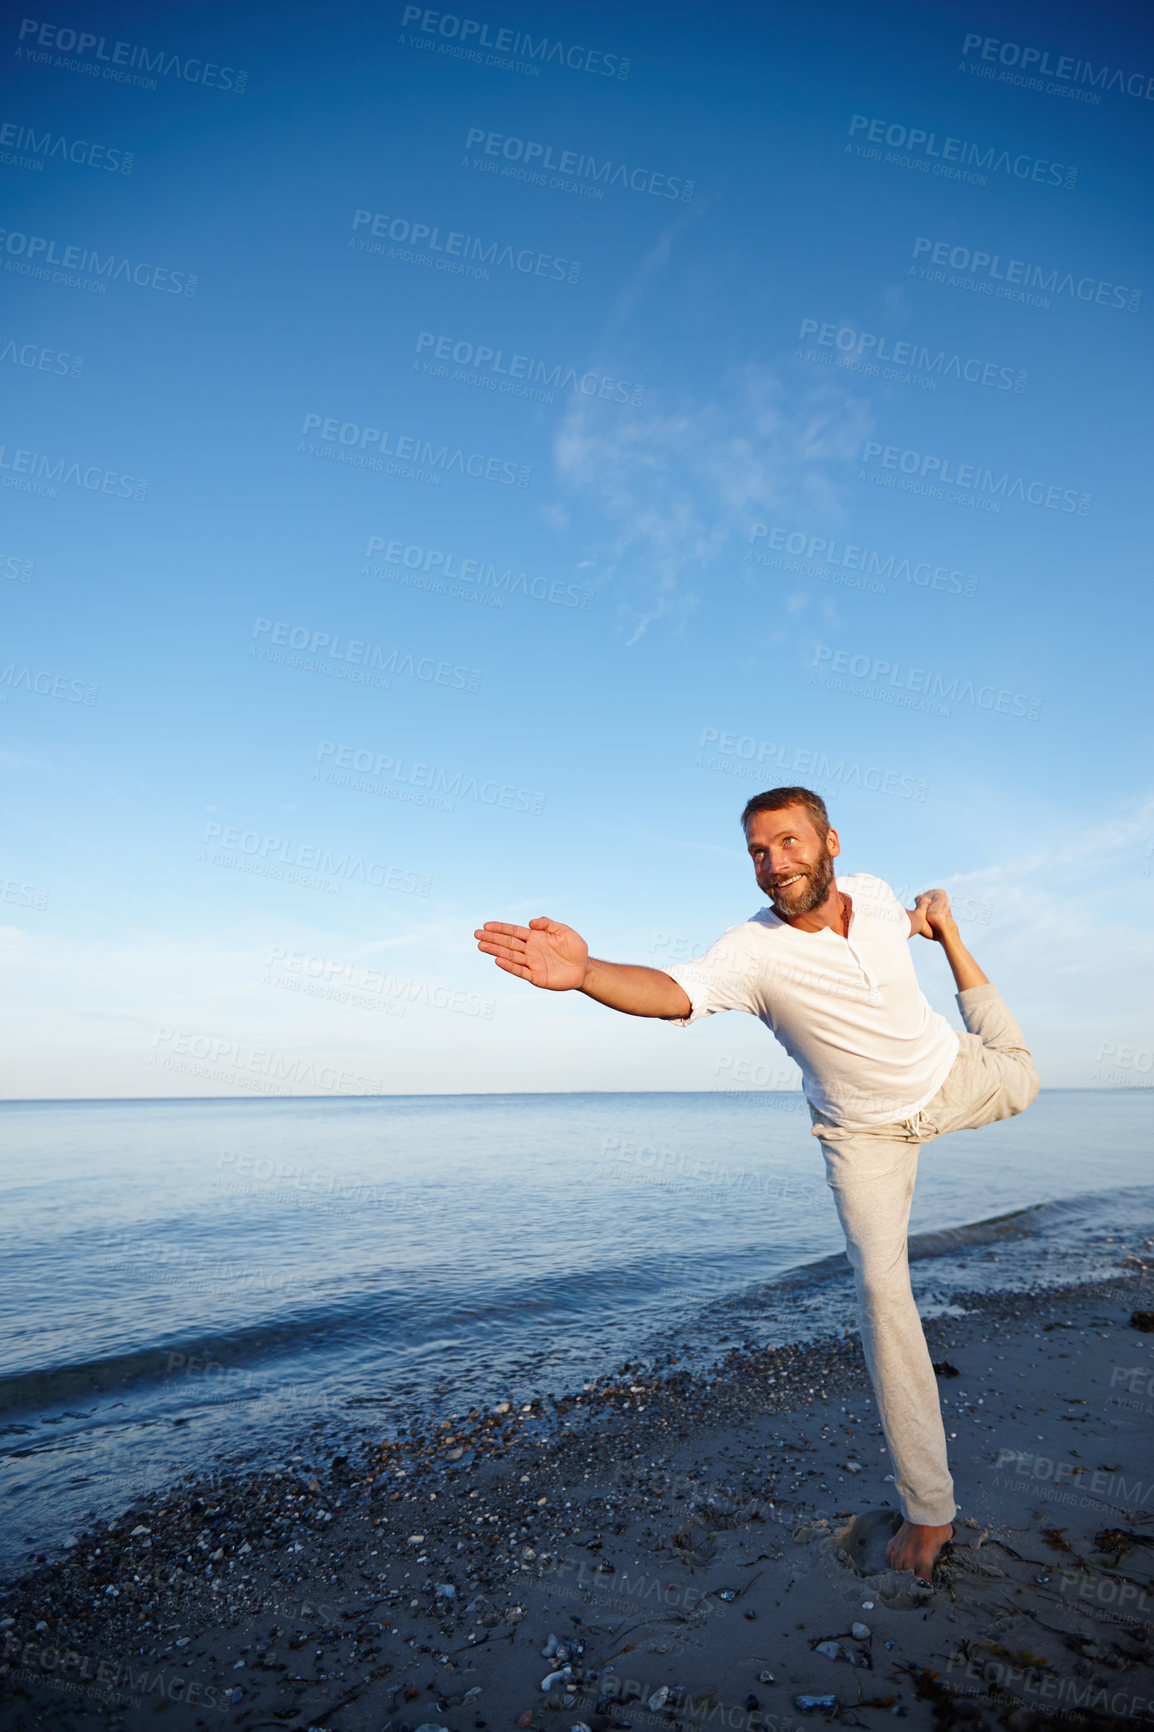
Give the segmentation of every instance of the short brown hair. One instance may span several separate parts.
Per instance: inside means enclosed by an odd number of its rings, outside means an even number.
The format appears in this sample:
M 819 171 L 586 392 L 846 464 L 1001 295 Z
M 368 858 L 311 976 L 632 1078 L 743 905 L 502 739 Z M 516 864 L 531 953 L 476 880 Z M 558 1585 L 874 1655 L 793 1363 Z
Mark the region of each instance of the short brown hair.
M 747 826 L 749 818 L 759 812 L 781 810 L 792 805 L 801 806 L 810 818 L 823 843 L 831 825 L 824 800 L 812 791 L 802 787 L 791 786 L 774 788 L 751 797 L 744 808 L 741 819 L 743 830 Z

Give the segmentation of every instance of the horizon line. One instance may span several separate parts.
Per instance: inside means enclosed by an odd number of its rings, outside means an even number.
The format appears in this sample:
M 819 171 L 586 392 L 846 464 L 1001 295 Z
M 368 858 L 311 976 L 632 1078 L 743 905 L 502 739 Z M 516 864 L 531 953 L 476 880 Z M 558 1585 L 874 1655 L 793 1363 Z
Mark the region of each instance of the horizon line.
M 271 1102 L 355 1101 L 519 1098 L 559 1098 L 590 1095 L 619 1096 L 672 1094 L 722 1099 L 738 1095 L 762 1094 L 767 1098 L 782 1095 L 795 1095 L 806 1100 L 802 1088 L 776 1090 L 736 1089 L 692 1090 L 684 1089 L 582 1089 L 522 1091 L 518 1090 L 410 1092 L 381 1094 L 255 1095 L 250 1093 L 227 1096 L 0 1097 L 0 1107 L 23 1105 L 170 1104 L 191 1104 L 233 1102 L 256 1104 Z M 1135 1094 L 1154 1093 L 1153 1083 L 1132 1086 L 1060 1085 L 1042 1087 L 1039 1094 L 1080 1092 Z

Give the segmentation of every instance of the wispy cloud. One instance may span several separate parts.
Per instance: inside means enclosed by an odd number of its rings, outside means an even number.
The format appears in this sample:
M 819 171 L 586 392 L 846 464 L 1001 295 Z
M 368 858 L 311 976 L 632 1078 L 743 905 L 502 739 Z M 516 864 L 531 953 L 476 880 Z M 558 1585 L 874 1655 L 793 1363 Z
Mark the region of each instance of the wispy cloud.
M 787 510 L 804 521 L 813 515 L 840 516 L 840 487 L 833 467 L 852 459 L 872 425 L 870 407 L 833 381 L 821 380 L 802 389 L 786 385 L 774 370 L 753 362 L 728 373 L 711 399 L 680 398 L 625 422 L 608 423 L 595 404 L 580 399 L 572 405 L 556 435 L 554 449 L 558 478 L 571 493 L 583 496 L 585 520 L 601 519 L 600 561 L 604 575 L 627 578 L 622 591 L 631 644 L 658 618 L 690 615 L 721 558 L 732 559 L 736 544 L 747 539 L 749 520 L 758 513 Z
M 1103 1039 L 1154 1048 L 1154 1027 L 1149 984 L 1154 965 L 1154 938 L 1142 918 L 1154 888 L 1154 879 L 1142 874 L 1154 828 L 1154 798 L 1148 797 L 1072 831 L 1054 824 L 1051 844 L 994 866 L 943 880 L 955 901 L 963 897 L 989 910 L 988 925 L 963 925 L 963 937 L 981 962 L 1019 1011 L 1040 1061 L 1045 1058 L 1044 1080 L 1056 1086 L 1092 1085 L 1097 1079 L 1094 1066 Z
M 1154 888 L 1154 880 L 1141 878 L 1141 868 L 1154 834 L 1154 796 L 1145 796 L 1118 812 L 1054 835 L 1049 845 L 991 867 L 958 877 L 954 882 L 972 896 L 980 892 L 1001 908 L 1014 908 L 1017 918 L 1028 918 L 1032 926 L 1045 908 L 1062 907 L 1065 932 L 1098 932 L 1111 925 L 1132 929 L 1133 898 Z

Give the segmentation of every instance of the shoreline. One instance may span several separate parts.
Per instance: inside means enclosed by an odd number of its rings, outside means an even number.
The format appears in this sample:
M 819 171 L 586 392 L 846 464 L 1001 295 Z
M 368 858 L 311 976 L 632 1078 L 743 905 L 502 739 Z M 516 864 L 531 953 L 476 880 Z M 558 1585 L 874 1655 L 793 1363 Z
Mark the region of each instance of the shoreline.
M 1154 1335 L 1129 1323 L 1154 1302 L 1154 1263 L 1085 1286 L 954 1296 L 966 1313 L 928 1319 L 960 1505 L 955 1538 L 929 1591 L 883 1567 L 894 1497 L 857 1336 L 724 1355 L 709 1371 L 641 1371 L 638 1363 L 561 1398 L 487 1406 L 321 1462 L 323 1426 L 287 1468 L 206 1475 L 141 1499 L 0 1593 L 0 1692 L 12 1732 L 92 1726 L 134 1732 L 163 1710 L 168 1727 L 273 1726 L 341 1732 L 496 1732 L 497 1728 L 733 1727 L 739 1732 L 793 1732 L 818 1720 L 872 1727 L 903 1713 L 916 1726 L 1098 1727 L 1154 1725 L 1154 1459 Z

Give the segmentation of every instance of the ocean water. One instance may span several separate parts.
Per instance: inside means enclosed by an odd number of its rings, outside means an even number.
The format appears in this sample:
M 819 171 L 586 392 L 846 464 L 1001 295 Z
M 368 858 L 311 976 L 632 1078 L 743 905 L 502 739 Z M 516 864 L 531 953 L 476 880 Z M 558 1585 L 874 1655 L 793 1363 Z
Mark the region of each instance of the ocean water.
M 629 1361 L 708 1364 L 733 1346 L 792 1340 L 853 1326 L 852 1293 L 820 1154 L 800 1094 L 647 1094 L 0 1103 L 5 1284 L 0 1299 L 0 1568 L 6 1572 L 141 1493 L 187 1473 L 235 1462 L 283 1459 L 319 1429 L 326 1443 L 382 1434 L 420 1414 L 574 1388 Z M 911 1224 L 919 1301 L 930 1312 L 964 1289 L 1061 1283 L 1107 1275 L 1154 1234 L 1154 1101 L 1143 1091 L 1045 1091 L 1025 1116 L 925 1147 Z

